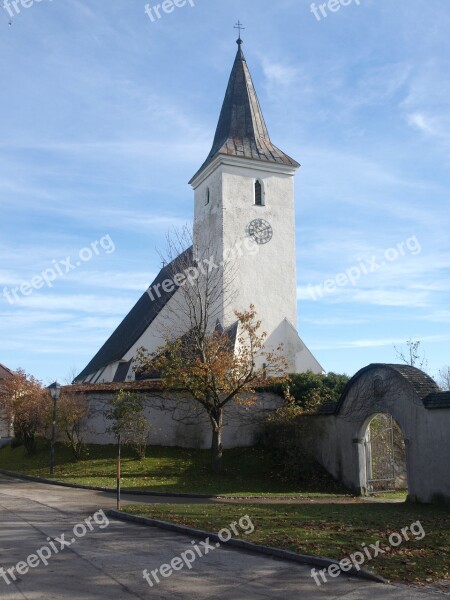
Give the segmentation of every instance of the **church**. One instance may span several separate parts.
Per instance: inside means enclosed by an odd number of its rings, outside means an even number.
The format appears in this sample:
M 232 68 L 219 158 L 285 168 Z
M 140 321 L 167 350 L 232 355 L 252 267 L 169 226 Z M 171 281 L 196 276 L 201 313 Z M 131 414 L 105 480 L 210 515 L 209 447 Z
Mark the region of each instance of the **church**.
M 194 191 L 194 213 L 193 244 L 163 268 L 148 289 L 84 369 L 73 381 L 77 384 L 94 384 L 133 381 L 136 377 L 133 366 L 137 351 L 144 347 L 151 354 L 164 344 L 163 325 L 177 311 L 173 309 L 180 300 L 181 286 L 190 284 L 181 276 L 173 276 L 179 266 L 195 268 L 198 263 L 198 255 L 206 256 L 212 240 L 222 268 L 231 249 L 239 249 L 233 281 L 223 285 L 219 299 L 217 327 L 229 332 L 237 325 L 235 311 L 245 311 L 253 304 L 267 334 L 266 349 L 277 348 L 281 343 L 290 373 L 307 372 L 322 373 L 323 369 L 298 335 L 294 178 L 300 164 L 272 143 L 242 48 L 243 42 L 239 35 L 237 53 L 229 80 L 212 147 L 205 161 L 189 182 Z

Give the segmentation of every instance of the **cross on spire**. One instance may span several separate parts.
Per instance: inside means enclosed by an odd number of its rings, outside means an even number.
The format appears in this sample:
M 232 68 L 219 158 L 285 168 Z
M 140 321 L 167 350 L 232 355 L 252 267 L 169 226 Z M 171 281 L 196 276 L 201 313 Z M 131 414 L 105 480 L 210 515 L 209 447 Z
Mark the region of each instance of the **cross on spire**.
M 238 21 L 234 28 L 239 30 L 239 37 L 237 41 L 237 44 L 240 46 L 243 42 L 243 40 L 241 38 L 241 30 L 245 30 L 245 27 L 243 27 L 243 23 L 242 25 L 239 20 Z

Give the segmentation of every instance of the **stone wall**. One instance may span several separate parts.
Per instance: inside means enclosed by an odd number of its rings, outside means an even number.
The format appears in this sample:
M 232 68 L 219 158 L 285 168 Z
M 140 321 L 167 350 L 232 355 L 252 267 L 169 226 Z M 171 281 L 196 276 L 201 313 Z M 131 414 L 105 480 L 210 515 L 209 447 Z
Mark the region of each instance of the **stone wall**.
M 305 442 L 317 460 L 335 477 L 357 493 L 366 494 L 366 464 L 364 440 L 368 425 L 373 417 L 379 413 L 392 414 L 403 432 L 406 448 L 406 462 L 409 498 L 414 501 L 427 502 L 437 501 L 450 502 L 450 408 L 426 408 L 420 394 L 404 377 L 387 367 L 379 366 L 361 372 L 354 377 L 336 414 L 324 416 L 312 417 Z M 384 393 L 378 397 L 373 394 L 373 385 L 376 378 L 381 378 L 385 383 Z
M 146 406 L 145 414 L 151 426 L 150 445 L 176 446 L 191 448 L 209 448 L 211 443 L 211 425 L 203 408 L 179 393 L 165 395 L 155 392 L 143 392 Z M 269 392 L 257 394 L 256 403 L 251 406 L 244 406 L 231 402 L 225 409 L 223 440 L 224 448 L 252 446 L 263 441 L 264 433 L 264 420 L 269 413 L 282 405 L 282 398 Z M 115 443 L 115 439 L 107 430 L 110 423 L 104 418 L 104 412 L 115 393 L 89 391 L 84 394 L 89 404 L 90 417 L 87 424 L 88 434 L 87 439 L 88 443 L 99 444 Z

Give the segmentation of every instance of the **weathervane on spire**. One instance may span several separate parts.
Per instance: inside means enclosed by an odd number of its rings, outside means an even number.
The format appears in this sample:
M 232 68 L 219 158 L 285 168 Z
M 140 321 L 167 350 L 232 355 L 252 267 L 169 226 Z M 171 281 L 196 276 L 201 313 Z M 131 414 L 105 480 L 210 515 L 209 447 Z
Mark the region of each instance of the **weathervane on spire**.
M 243 23 L 242 25 L 239 20 L 238 21 L 234 28 L 239 30 L 239 37 L 237 41 L 237 44 L 240 46 L 243 42 L 243 40 L 241 38 L 241 30 L 245 30 L 245 27 L 243 27 Z

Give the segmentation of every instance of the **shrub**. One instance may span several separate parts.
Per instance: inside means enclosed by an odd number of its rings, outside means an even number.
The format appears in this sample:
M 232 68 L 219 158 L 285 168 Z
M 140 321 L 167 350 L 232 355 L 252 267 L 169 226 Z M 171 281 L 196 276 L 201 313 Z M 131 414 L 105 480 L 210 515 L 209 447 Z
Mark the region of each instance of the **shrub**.
M 5 413 L 7 420 L 13 423 L 14 431 L 14 436 L 18 445 L 23 444 L 29 456 L 33 455 L 36 450 L 36 437 L 44 433 L 49 413 L 49 403 L 43 384 L 32 376 L 20 369 L 11 376 L 3 381 L 0 396 L 0 409 Z
M 349 379 L 346 375 L 340 375 L 332 373 L 325 375 L 317 375 L 309 371 L 305 373 L 290 375 L 288 383 L 282 384 L 275 384 L 273 391 L 285 397 L 285 405 L 269 416 L 266 425 L 266 432 L 269 445 L 273 448 L 279 463 L 279 475 L 282 479 L 311 484 L 315 484 L 324 479 L 325 470 L 315 459 L 310 438 L 311 432 L 311 420 L 323 404 L 331 402 L 337 403 Z
M 144 414 L 145 400 L 141 395 L 121 390 L 113 399 L 105 415 L 113 424 L 107 429 L 116 436 L 120 436 L 123 443 L 127 444 L 134 449 L 139 459 L 145 458 L 151 427 Z
M 283 481 L 310 482 L 317 470 L 317 464 L 311 451 L 304 439 L 308 426 L 307 422 L 308 418 L 302 409 L 290 404 L 279 409 L 268 417 L 266 427 L 268 444 L 274 451 L 278 469 L 277 474 Z
M 337 403 L 343 391 L 349 380 L 348 376 L 344 374 L 336 374 L 331 372 L 325 375 L 321 374 L 314 374 L 311 370 L 305 373 L 293 374 L 289 375 L 289 380 L 285 383 L 279 384 L 275 384 L 272 389 L 276 393 L 284 397 L 294 405 L 300 407 L 309 414 L 316 412 L 321 405 L 328 402 L 333 402 Z
M 88 449 L 85 441 L 85 437 L 87 432 L 86 425 L 86 420 L 88 417 L 88 404 L 86 398 L 82 395 L 76 395 L 66 392 L 62 394 L 57 406 L 57 429 L 65 434 L 67 444 L 71 449 L 75 459 L 79 460 L 88 456 Z

